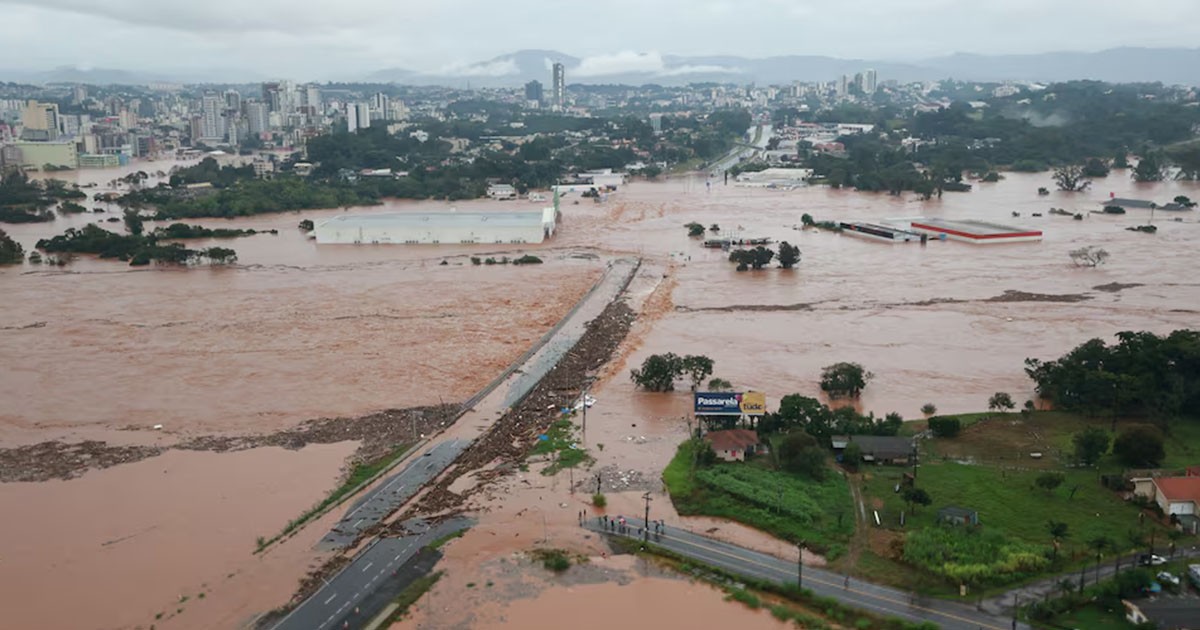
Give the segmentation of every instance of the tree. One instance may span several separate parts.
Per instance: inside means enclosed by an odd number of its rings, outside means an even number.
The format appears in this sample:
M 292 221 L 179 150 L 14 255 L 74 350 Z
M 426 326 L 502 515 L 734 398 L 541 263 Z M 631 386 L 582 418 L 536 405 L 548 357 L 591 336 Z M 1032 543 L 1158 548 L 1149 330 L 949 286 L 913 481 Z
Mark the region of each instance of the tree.
M 699 355 L 688 355 L 683 358 L 680 365 L 682 373 L 689 375 L 692 381 L 692 390 L 695 391 L 703 380 L 712 374 L 714 365 L 713 360 L 707 356 Z
M 779 247 L 778 261 L 783 269 L 791 269 L 796 263 L 800 261 L 800 251 L 798 247 L 790 244 L 784 240 Z
M 1192 201 L 1188 196 L 1184 195 L 1178 195 L 1172 200 L 1177 204 L 1183 207 L 1191 208 L 1196 206 L 1198 204 Z
M 807 213 L 803 213 L 801 218 L 801 222 L 803 226 L 811 226 L 815 224 L 815 222 L 811 214 Z
M 928 425 L 934 436 L 945 438 L 951 438 L 957 436 L 961 430 L 961 420 L 956 417 L 941 417 L 935 416 L 928 419 Z
M 299 222 L 298 229 L 305 231 L 312 231 L 314 228 L 314 222 L 308 219 L 304 219 Z
M 1127 155 L 1125 151 L 1122 150 L 1117 152 L 1112 163 L 1112 168 L 1121 169 L 1125 169 L 1129 168 L 1129 164 Z
M 1106 262 L 1109 257 L 1109 253 L 1104 249 L 1091 246 L 1070 251 L 1069 255 L 1073 263 L 1078 266 L 1096 267 Z
M 200 251 L 200 255 L 209 260 L 211 264 L 231 264 L 237 262 L 237 256 L 235 251 L 229 248 L 215 247 L 211 247 Z
M 23 247 L 17 242 L 12 239 L 4 230 L 0 230 L 0 265 L 11 264 L 21 264 L 24 260 L 24 254 Z
M 858 467 L 862 460 L 862 449 L 857 443 L 851 442 L 843 449 L 842 458 L 842 463 L 848 468 L 853 471 L 857 471 Z
M 762 246 L 758 246 L 753 249 L 742 249 L 736 250 L 730 253 L 729 260 L 738 264 L 737 271 L 745 271 L 749 266 L 758 271 L 768 264 L 776 254 L 770 249 Z
M 1161 154 L 1152 152 L 1143 156 L 1133 170 L 1132 176 L 1135 181 L 1142 182 L 1157 182 L 1165 179 L 1168 171 L 1168 166 L 1165 160 Z
M 801 430 L 790 431 L 780 442 L 779 449 L 779 460 L 783 468 L 790 472 L 807 476 L 817 481 L 824 480 L 826 472 L 826 453 L 817 443 L 813 436 Z
M 126 209 L 124 212 L 124 223 L 129 233 L 135 236 L 141 236 L 144 230 L 143 220 L 139 213 L 136 209 Z
M 688 236 L 693 237 L 703 236 L 705 233 L 705 229 L 703 225 L 695 222 L 691 222 L 684 225 L 688 230 Z
M 1057 557 L 1058 546 L 1061 541 L 1069 537 L 1069 525 L 1065 522 L 1053 520 L 1047 521 L 1047 529 L 1052 538 L 1053 548 L 1053 556 Z
M 712 378 L 708 384 L 708 389 L 711 391 L 729 391 L 733 389 L 732 383 L 730 381 L 720 378 Z
M 937 413 L 937 408 L 935 404 L 931 403 L 925 403 L 921 408 L 921 412 L 929 417 Z
M 1035 485 L 1039 488 L 1048 492 L 1052 492 L 1065 481 L 1065 474 L 1055 471 L 1050 471 L 1038 475 L 1035 480 Z
M 709 231 L 710 232 L 714 233 L 718 233 L 720 232 L 720 228 L 719 224 L 714 223 L 708 227 Z
M 682 359 L 673 353 L 668 353 L 660 355 L 652 355 L 644 360 L 641 368 L 631 370 L 631 379 L 638 386 L 648 391 L 659 392 L 674 391 L 674 379 L 682 373 Z
M 1108 176 L 1110 172 L 1110 168 L 1106 162 L 1098 158 L 1089 158 L 1082 168 L 1082 176 L 1090 178 L 1104 178 Z
M 1010 411 L 1015 408 L 1015 404 L 1012 399 L 1011 395 L 1005 392 L 997 392 L 988 399 L 988 408 L 992 411 Z
M 1128 466 L 1135 467 L 1158 467 L 1161 463 L 1165 456 L 1163 435 L 1161 431 L 1150 425 L 1136 425 L 1125 430 L 1113 441 L 1113 452 L 1121 462 Z
M 1090 427 L 1073 436 L 1074 454 L 1077 461 L 1087 466 L 1092 466 L 1107 452 L 1110 442 L 1110 437 L 1107 432 L 1097 427 Z
M 657 165 L 652 164 L 647 166 L 641 170 L 641 174 L 650 180 L 656 180 L 662 173 L 662 168 Z
M 1079 165 L 1067 165 L 1055 169 L 1053 173 L 1053 179 L 1060 190 L 1068 192 L 1080 192 L 1085 190 L 1090 186 L 1092 182 L 1084 176 L 1084 167 Z
M 833 398 L 847 397 L 857 398 L 874 375 L 866 370 L 859 363 L 841 362 L 823 368 L 820 383 L 820 388 Z
M 932 503 L 932 498 L 924 489 L 915 487 L 908 487 L 903 491 L 902 496 L 903 499 L 915 513 L 914 505 L 927 506 Z

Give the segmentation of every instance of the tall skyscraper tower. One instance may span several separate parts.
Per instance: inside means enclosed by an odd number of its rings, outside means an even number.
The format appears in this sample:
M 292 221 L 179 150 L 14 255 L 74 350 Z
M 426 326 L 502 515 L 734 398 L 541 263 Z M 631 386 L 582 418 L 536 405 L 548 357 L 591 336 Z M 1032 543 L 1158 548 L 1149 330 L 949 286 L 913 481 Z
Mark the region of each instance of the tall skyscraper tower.
M 865 75 L 865 81 L 863 87 L 865 93 L 872 94 L 876 92 L 877 88 L 877 72 L 873 69 L 867 69 Z
M 552 97 L 552 105 L 559 110 L 565 108 L 565 69 L 563 63 L 553 63 L 553 70 Z

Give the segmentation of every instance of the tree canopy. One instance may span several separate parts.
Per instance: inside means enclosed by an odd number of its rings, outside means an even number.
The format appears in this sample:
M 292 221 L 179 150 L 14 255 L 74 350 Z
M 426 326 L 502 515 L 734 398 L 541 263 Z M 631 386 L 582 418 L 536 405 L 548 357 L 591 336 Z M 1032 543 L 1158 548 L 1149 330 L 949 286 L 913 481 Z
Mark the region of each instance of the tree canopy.
M 861 364 L 849 362 L 841 362 L 823 367 L 820 382 L 820 388 L 833 398 L 847 397 L 857 398 L 874 375 L 864 369 Z

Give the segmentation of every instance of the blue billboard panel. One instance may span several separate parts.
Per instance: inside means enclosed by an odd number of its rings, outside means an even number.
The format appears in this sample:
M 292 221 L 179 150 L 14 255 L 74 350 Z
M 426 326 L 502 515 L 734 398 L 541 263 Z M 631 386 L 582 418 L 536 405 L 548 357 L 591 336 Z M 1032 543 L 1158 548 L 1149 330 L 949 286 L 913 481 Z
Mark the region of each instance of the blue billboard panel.
M 694 397 L 694 413 L 698 415 L 742 415 L 741 405 L 742 399 L 742 392 L 695 392 Z

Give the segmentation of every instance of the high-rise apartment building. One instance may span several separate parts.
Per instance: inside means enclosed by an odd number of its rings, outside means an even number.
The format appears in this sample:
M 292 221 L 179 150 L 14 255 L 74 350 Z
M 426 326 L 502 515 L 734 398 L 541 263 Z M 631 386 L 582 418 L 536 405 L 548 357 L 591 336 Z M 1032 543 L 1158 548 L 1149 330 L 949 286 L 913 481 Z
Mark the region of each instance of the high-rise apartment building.
M 356 132 L 358 128 L 358 109 L 354 103 L 346 103 L 345 107 L 345 111 L 347 130 L 350 134 Z
M 863 87 L 864 92 L 868 94 L 872 94 L 876 92 L 878 85 L 878 79 L 876 70 L 872 69 L 868 69 L 865 73 L 865 81 Z
M 224 126 L 225 119 L 223 115 L 225 104 L 223 98 L 210 94 L 202 97 L 201 104 L 201 138 L 207 140 L 224 140 L 226 134 Z
M 254 134 L 261 134 L 270 130 L 270 120 L 269 116 L 270 112 L 267 104 L 259 101 L 246 101 L 244 107 L 249 133 Z
M 224 94 L 226 109 L 228 111 L 240 112 L 242 108 L 242 97 L 240 93 L 234 90 L 227 90 Z
M 371 118 L 379 120 L 391 120 L 390 101 L 390 97 L 386 94 L 381 92 L 375 94 L 372 98 L 370 105 Z
M 26 131 L 45 133 L 35 133 L 40 139 L 51 140 L 56 140 L 60 132 L 58 106 L 54 103 L 40 103 L 35 100 L 29 100 L 22 114 L 22 123 Z
M 358 103 L 354 105 L 357 110 L 357 121 L 358 129 L 366 129 L 370 127 L 371 119 L 371 115 L 369 105 L 366 103 Z
M 565 108 L 565 66 L 561 63 L 554 63 L 552 69 L 553 74 L 552 93 L 552 103 L 554 107 L 560 110 Z
M 528 102 L 542 103 L 544 97 L 542 84 L 538 80 L 533 80 L 525 84 L 524 88 L 525 100 Z

